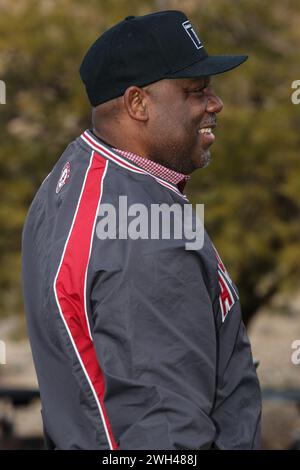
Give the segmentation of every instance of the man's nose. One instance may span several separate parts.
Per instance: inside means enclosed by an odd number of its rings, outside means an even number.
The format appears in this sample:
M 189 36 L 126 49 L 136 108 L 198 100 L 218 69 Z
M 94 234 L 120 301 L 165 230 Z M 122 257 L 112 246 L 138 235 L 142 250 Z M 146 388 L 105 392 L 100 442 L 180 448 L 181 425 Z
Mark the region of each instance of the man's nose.
M 211 113 L 219 113 L 223 108 L 223 103 L 221 99 L 214 93 L 211 93 L 208 98 L 207 107 L 207 111 Z

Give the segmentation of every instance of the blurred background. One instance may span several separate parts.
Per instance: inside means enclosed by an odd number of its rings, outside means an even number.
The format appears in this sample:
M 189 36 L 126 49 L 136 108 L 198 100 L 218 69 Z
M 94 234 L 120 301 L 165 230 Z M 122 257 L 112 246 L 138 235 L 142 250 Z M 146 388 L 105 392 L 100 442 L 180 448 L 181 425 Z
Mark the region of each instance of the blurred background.
M 0 448 L 38 448 L 42 446 L 42 427 L 38 389 L 27 338 L 22 299 L 20 265 L 21 231 L 27 211 L 37 189 L 69 142 L 90 126 L 90 109 L 78 72 L 82 57 L 91 43 L 106 29 L 128 15 L 140 15 L 167 9 L 181 9 L 188 15 L 205 46 L 211 54 L 244 53 L 249 54 L 249 60 L 237 70 L 213 78 L 213 85 L 225 104 L 218 121 L 217 138 L 212 151 L 213 160 L 208 168 L 193 174 L 187 193 L 192 203 L 205 203 L 205 225 L 240 293 L 241 302 L 254 357 L 259 360 L 258 373 L 263 393 L 263 449 L 300 448 L 300 354 L 295 354 L 295 340 L 300 341 L 300 123 L 300 106 L 292 103 L 292 82 L 300 79 L 299 47 L 300 41 L 300 4 L 298 0 L 263 2 L 259 0 L 84 0 L 0 0 L 0 79 L 6 84 L 6 104 L 0 104 L 0 337 L 6 346 L 6 364 L 0 364 Z

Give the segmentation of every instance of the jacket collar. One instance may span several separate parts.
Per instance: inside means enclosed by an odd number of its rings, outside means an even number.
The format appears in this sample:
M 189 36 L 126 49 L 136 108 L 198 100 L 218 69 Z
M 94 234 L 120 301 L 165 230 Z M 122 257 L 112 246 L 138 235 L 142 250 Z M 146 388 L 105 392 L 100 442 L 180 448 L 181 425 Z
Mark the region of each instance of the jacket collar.
M 179 194 L 184 198 L 187 199 L 185 195 L 182 192 L 187 181 L 189 180 L 190 176 L 177 172 L 144 157 L 139 156 L 127 151 L 115 148 L 93 134 L 91 130 L 88 129 L 82 133 L 80 137 L 87 145 L 107 158 L 131 171 L 150 175 L 160 183 Z

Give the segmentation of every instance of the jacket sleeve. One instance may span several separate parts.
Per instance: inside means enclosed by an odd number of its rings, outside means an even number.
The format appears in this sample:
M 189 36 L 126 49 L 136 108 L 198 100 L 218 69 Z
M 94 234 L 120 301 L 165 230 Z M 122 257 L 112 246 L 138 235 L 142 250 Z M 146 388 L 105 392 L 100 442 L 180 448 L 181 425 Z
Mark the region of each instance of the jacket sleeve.
M 240 315 L 239 302 L 234 311 L 229 313 L 219 333 L 219 350 L 220 358 L 218 366 L 218 392 L 212 417 L 219 431 L 215 441 L 216 445 L 221 449 L 245 450 L 260 449 L 261 421 L 261 391 L 253 360 L 250 343 L 245 327 Z
M 196 255 L 183 249 L 154 248 L 146 252 L 137 242 L 134 247 L 130 246 L 123 260 L 98 267 L 91 294 L 92 330 L 94 345 L 105 383 L 104 405 L 119 449 L 210 449 L 217 431 L 209 415 L 214 403 L 216 367 L 216 337 L 212 306 L 203 278 L 200 262 Z

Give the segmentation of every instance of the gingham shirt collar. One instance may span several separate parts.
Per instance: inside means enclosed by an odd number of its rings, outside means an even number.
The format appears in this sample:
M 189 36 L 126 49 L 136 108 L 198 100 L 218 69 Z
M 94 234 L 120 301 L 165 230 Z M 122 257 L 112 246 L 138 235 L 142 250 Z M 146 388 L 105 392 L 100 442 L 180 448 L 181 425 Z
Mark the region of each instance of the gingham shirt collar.
M 190 179 L 190 176 L 175 171 L 164 166 L 149 159 L 125 150 L 123 150 L 113 147 L 102 139 L 101 139 L 104 143 L 108 145 L 115 151 L 138 166 L 154 176 L 164 179 L 164 180 L 176 185 L 182 194 L 187 181 Z M 90 131 L 96 139 L 100 140 L 91 130 Z

